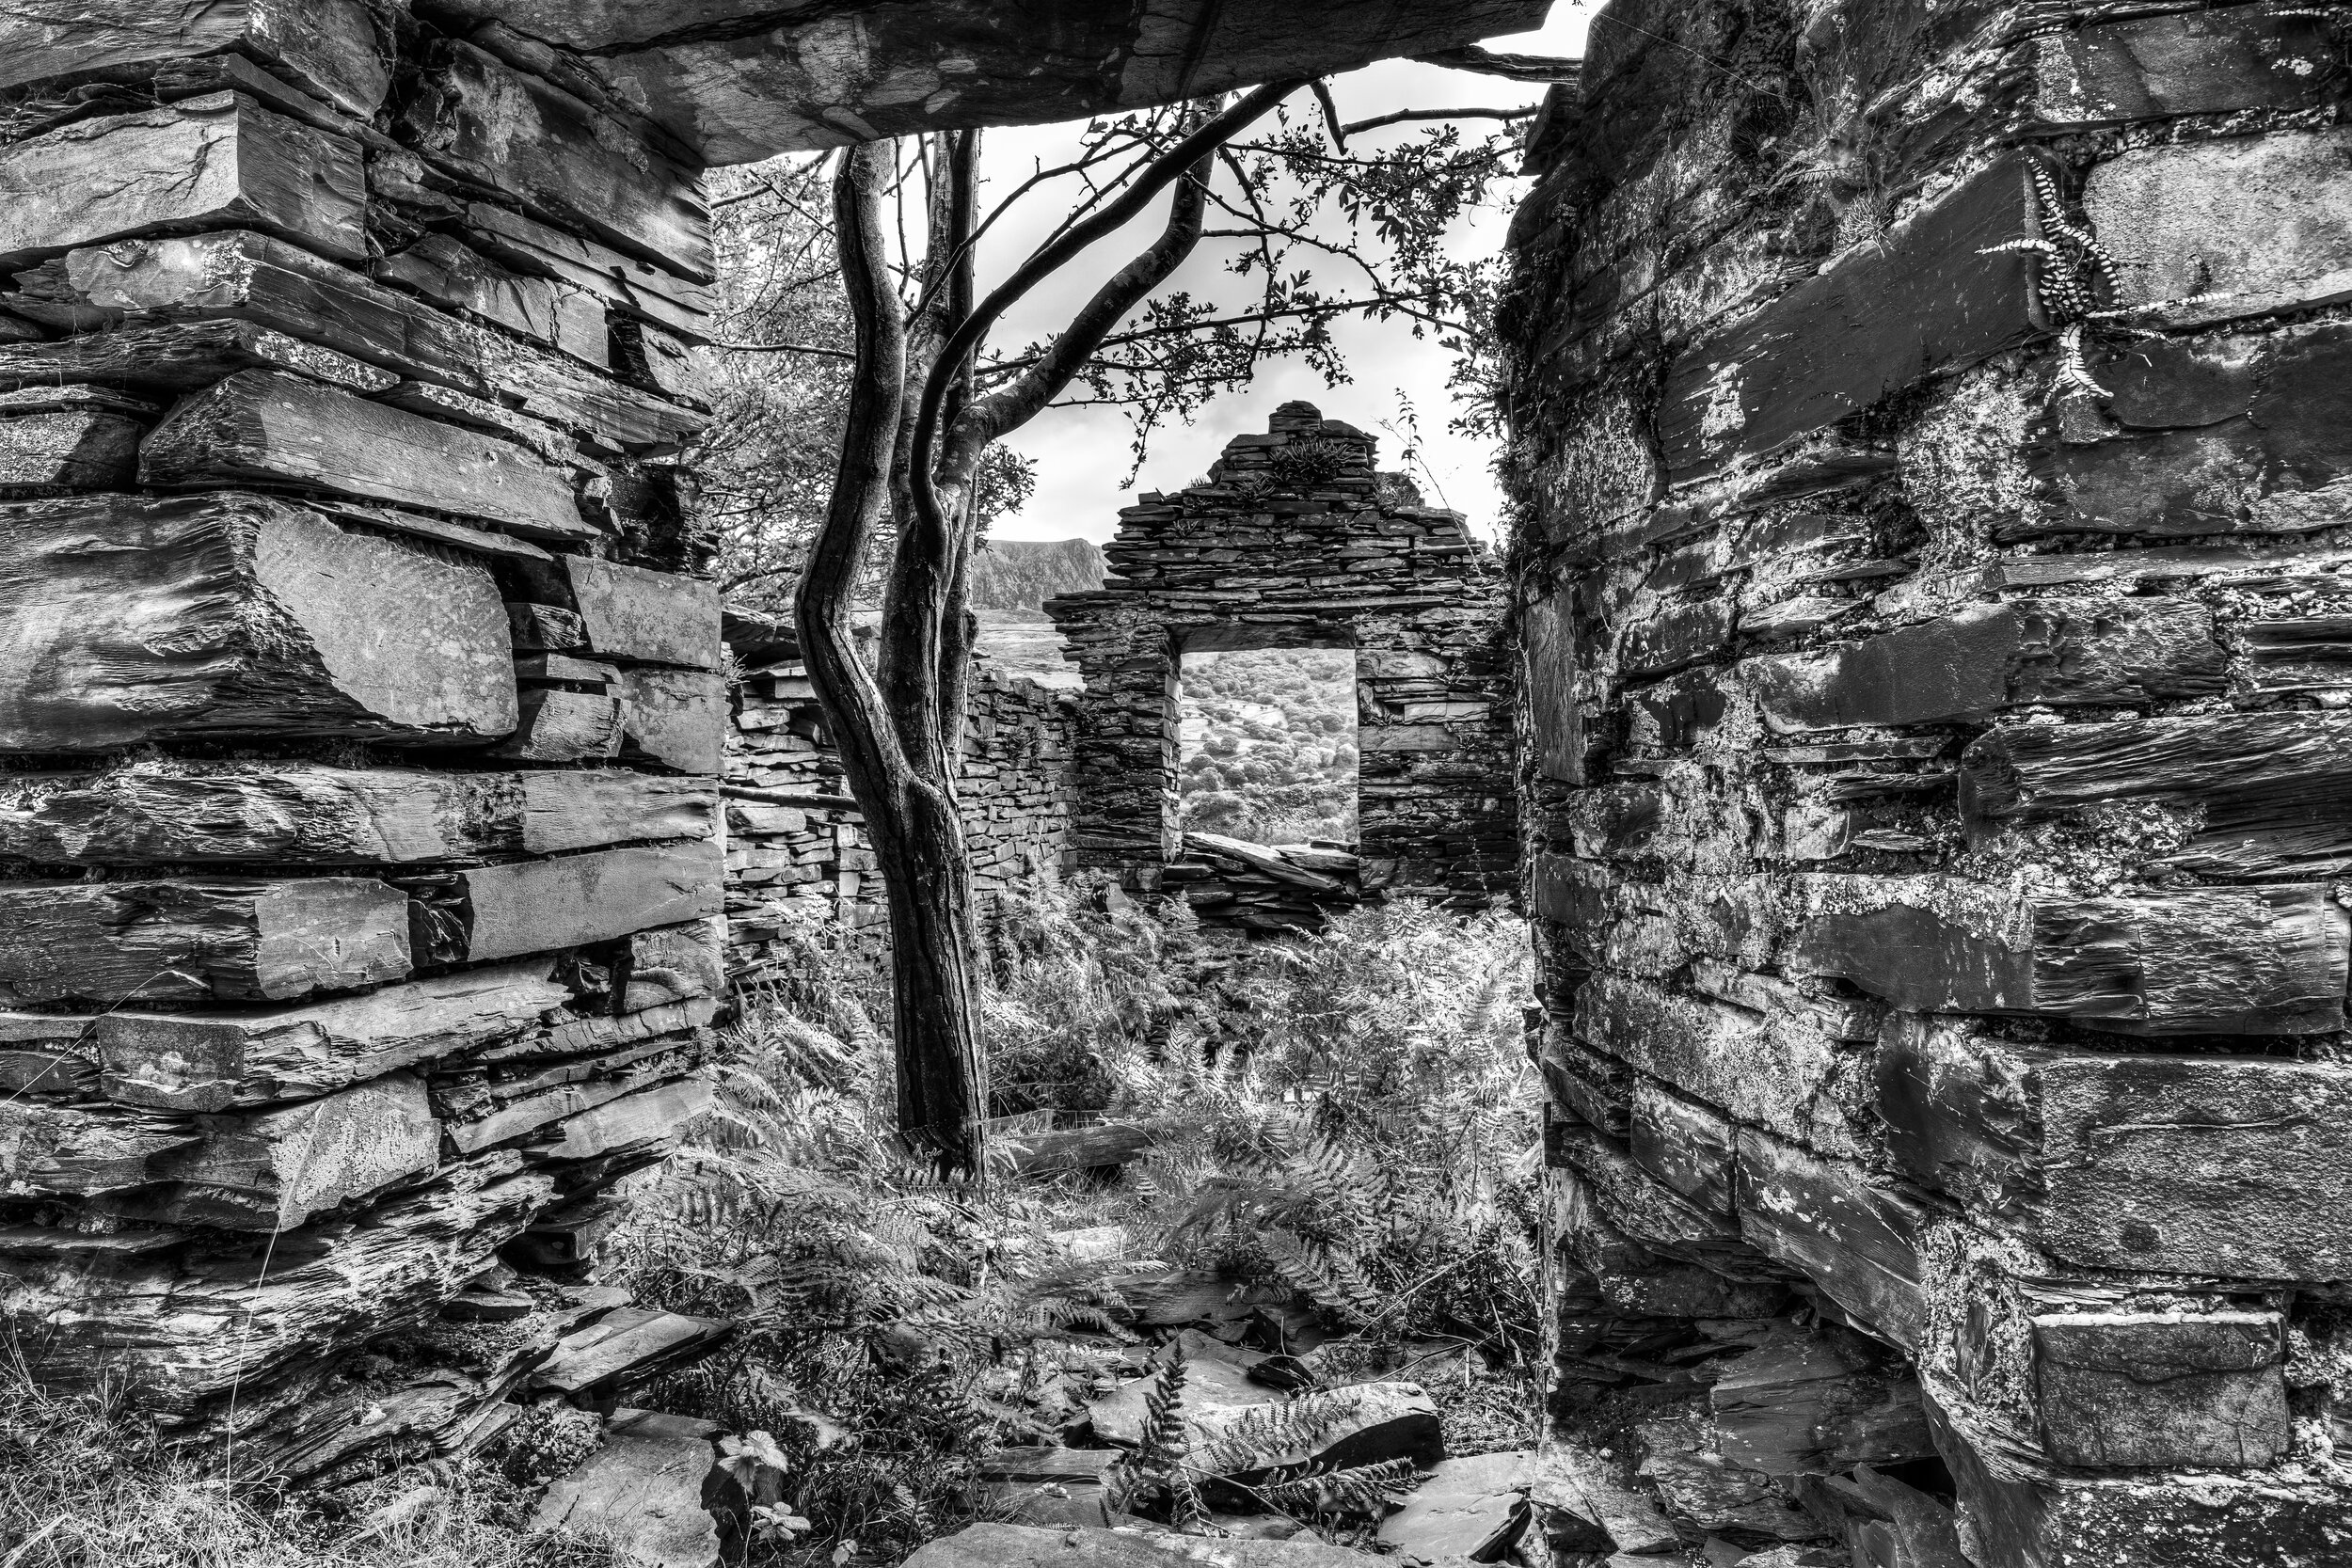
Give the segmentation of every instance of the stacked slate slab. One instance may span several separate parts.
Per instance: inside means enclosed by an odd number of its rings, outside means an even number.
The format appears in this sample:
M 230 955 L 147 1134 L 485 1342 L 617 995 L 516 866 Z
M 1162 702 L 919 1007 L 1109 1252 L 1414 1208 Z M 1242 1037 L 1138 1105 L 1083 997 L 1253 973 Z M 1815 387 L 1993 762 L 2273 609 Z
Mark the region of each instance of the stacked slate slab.
M 1606 1450 L 1692 1544 L 1820 1540 L 1867 1563 L 2087 1568 L 2341 1562 L 2352 1549 L 2346 1184 L 2346 707 L 2352 693 L 2352 135 L 2333 9 L 1704 4 L 1617 0 L 1595 18 L 1581 88 L 1555 89 L 1535 130 L 1503 313 L 1519 525 L 1511 565 L 1529 701 L 1523 825 L 1544 990 L 1531 1041 L 1548 1079 L 1555 1430 L 1549 1502 L 1590 1522 L 1578 1467 Z M 1925 1423 L 1856 1418 L 1900 1391 Z
M 499 34 L 447 34 L 383 0 L 187 7 L 93 4 L 0 16 L 0 1336 L 43 1383 L 124 1389 L 189 1438 L 232 1436 L 238 1472 L 309 1475 L 469 1445 L 499 1428 L 534 1365 L 624 1298 L 596 1281 L 610 1184 L 657 1158 L 707 1096 L 696 1074 L 722 996 L 721 620 L 677 462 L 705 419 L 691 369 L 714 296 L 697 157 L 616 102 L 576 95 Z
M 1517 877 L 1517 800 L 1510 785 L 1512 677 L 1503 635 L 1501 570 L 1455 513 L 1423 506 L 1406 481 L 1375 472 L 1374 438 L 1302 402 L 1277 408 L 1266 433 L 1236 436 L 1203 482 L 1171 494 L 1146 494 L 1121 512 L 1104 588 L 1046 603 L 1084 679 L 1076 743 L 1075 860 L 1145 892 L 1201 887 L 1204 919 L 1236 906 L 1232 879 L 1187 859 L 1175 818 L 1181 659 L 1188 652 L 1343 646 L 1355 652 L 1359 711 L 1360 866 L 1338 902 L 1401 893 L 1474 906 L 1509 892 Z
M 727 973 L 738 986 L 789 977 L 812 938 L 842 942 L 878 961 L 887 950 L 887 908 L 876 863 L 791 630 L 757 614 L 729 612 L 726 634 L 738 669 L 725 757 Z M 1074 697 L 981 663 L 977 664 L 967 689 L 958 793 L 981 927 L 993 930 L 1003 904 L 1060 881 L 1068 857 Z

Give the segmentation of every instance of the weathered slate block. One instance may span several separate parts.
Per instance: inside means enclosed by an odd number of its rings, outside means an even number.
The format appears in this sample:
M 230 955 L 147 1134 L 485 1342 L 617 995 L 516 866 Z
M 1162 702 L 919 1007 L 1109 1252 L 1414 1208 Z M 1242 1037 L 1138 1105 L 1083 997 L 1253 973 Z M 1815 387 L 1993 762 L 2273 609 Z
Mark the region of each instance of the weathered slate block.
M 544 1158 L 557 1160 L 587 1160 L 623 1150 L 655 1148 L 674 1141 L 688 1122 L 713 1107 L 716 1096 L 708 1082 L 699 1077 L 672 1082 L 596 1106 L 566 1119 L 560 1126 L 561 1137 L 534 1152 Z
M 2352 297 L 2352 128 L 2273 130 L 2260 135 L 2132 150 L 2093 168 L 2084 181 L 2081 205 L 2109 253 L 2131 261 L 2120 274 L 2120 302 L 2134 305 L 2197 298 L 2199 303 L 2168 307 L 2160 319 L 2172 325 L 2314 308 Z
M 1873 724 L 1894 725 L 1982 719 L 2014 704 L 2121 704 L 2217 693 L 2225 687 L 2226 656 L 2213 638 L 2211 611 L 2199 605 L 2166 599 L 2086 600 L 2050 598 L 1970 608 L 1939 620 L 1811 653 L 1757 657 L 1739 666 L 1771 727 L 1778 734 Z
M 1735 606 L 1726 595 L 1672 608 L 1633 622 L 1624 636 L 1617 655 L 1621 673 L 1628 677 L 1662 673 L 1700 661 L 1726 648 L 1731 641 Z
M 130 1378 L 151 1407 L 183 1412 L 233 1388 L 258 1388 L 272 1368 L 353 1348 L 394 1327 L 426 1320 L 554 1196 L 554 1183 L 544 1175 L 516 1175 L 511 1158 L 471 1162 L 373 1210 L 366 1225 L 323 1225 L 295 1244 L 255 1237 L 246 1248 L 216 1244 L 194 1269 L 175 1252 L 171 1232 L 124 1230 L 104 1247 L 61 1249 L 55 1227 L 42 1228 L 30 1247 L 23 1237 L 0 1238 L 0 1316 L 49 1325 L 42 1343 L 43 1377 L 60 1386 L 92 1387 Z
M 0 777 L 0 853 L 45 863 L 127 865 L 160 863 L 407 863 L 514 853 L 543 854 L 626 842 L 711 836 L 716 793 L 707 784 L 624 770 L 464 773 L 288 764 L 195 765 L 194 770 L 163 772 L 132 766 L 103 774 L 18 774 Z
M 1874 878 L 1812 874 L 1804 879 L 1809 911 L 1784 960 L 1792 973 L 1838 974 L 1908 1010 L 2052 1014 L 2134 1034 L 2307 1034 L 2344 1028 L 2344 1004 L 2352 916 L 2323 884 L 2199 888 L 2085 900 L 2036 897 L 1954 878 Z
M 349 989 L 405 976 L 410 966 L 406 899 L 377 880 L 340 878 L 271 880 L 223 879 L 91 883 L 20 882 L 0 889 L 0 997 L 12 1004 L 76 999 L 101 1001 L 288 1000 L 322 990 Z
M 394 1073 L 335 1093 L 260 1114 L 202 1116 L 195 1119 L 203 1141 L 150 1161 L 150 1178 L 169 1184 L 160 1193 L 135 1193 L 106 1206 L 149 1221 L 200 1224 L 240 1230 L 286 1231 L 303 1225 L 311 1215 L 377 1191 L 392 1181 L 434 1168 L 440 1151 L 440 1126 L 433 1117 L 422 1081 L 407 1073 Z
M 135 473 L 138 445 L 145 428 L 141 422 L 116 413 L 93 409 L 0 415 L 0 499 L 68 493 L 74 490 L 127 487 Z
M 91 1020 L 72 1015 L 0 1012 L 0 1096 L 56 1096 L 77 1101 L 97 1098 L 100 1091 L 98 1065 L 91 1038 Z
M 2323 1563 L 2341 1551 L 2344 1492 L 2331 1480 L 2270 1470 L 2247 1475 L 2144 1473 L 2094 1478 L 2003 1462 L 1996 1470 L 1986 1456 L 2007 1453 L 2005 1437 L 1938 1388 L 1930 1391 L 1929 1409 L 1939 1450 L 1953 1472 L 1962 1511 L 1970 1523 L 1974 1548 L 1984 1562 L 2042 1563 L 2070 1568 L 2232 1568 L 2249 1563 Z
M 209 321 L 72 336 L 53 341 L 22 343 L 0 348 L 0 384 L 29 388 L 67 381 L 131 388 L 152 395 L 193 393 L 247 369 L 285 370 L 367 394 L 396 387 L 398 378 L 377 367 L 258 325 L 230 321 Z
M 709 671 L 720 669 L 723 651 L 720 595 L 715 582 L 580 556 L 565 556 L 535 573 L 540 587 L 555 603 L 567 600 L 581 621 L 587 650 L 599 657 Z
M 654 847 L 615 849 L 462 871 L 436 880 L 419 905 L 417 946 L 438 962 L 477 961 L 581 945 L 722 912 L 722 852 L 716 844 L 704 843 Z
M 351 531 L 307 508 L 262 497 L 233 493 L 183 498 L 95 497 L 0 506 L 0 750 L 39 752 L 94 751 L 178 736 L 249 735 L 367 735 L 395 741 L 481 741 L 508 733 L 516 719 L 506 618 L 486 567 L 432 547 Z
M 2320 99 L 2338 66 L 2317 17 L 2265 14 L 2260 7 L 2243 7 L 2138 17 L 2044 32 L 2018 47 L 2033 71 L 2032 119 L 2043 132 L 2085 130 L 2140 119 L 2309 105 Z
M 540 689 L 522 692 L 517 728 L 514 736 L 490 754 L 511 760 L 555 763 L 612 759 L 618 755 L 622 740 L 622 707 L 617 697 L 567 690 Z
M 645 123 L 624 123 L 535 75 L 516 71 L 484 51 L 456 40 L 440 40 L 428 51 L 417 91 L 402 117 L 411 145 L 429 158 L 512 197 L 541 217 L 582 227 L 600 239 L 704 283 L 713 278 L 708 214 L 693 170 L 672 154 L 667 137 Z
M 2064 1465 L 2238 1469 L 2268 1465 L 2282 1454 L 2291 1437 L 2283 1373 L 2284 1321 L 2277 1311 L 2230 1311 L 2212 1313 L 2082 1311 L 2042 1313 L 2031 1319 L 2037 1402 L 2043 1440 L 2053 1460 Z
M 1918 1379 L 1861 1336 L 1822 1323 L 1808 1333 L 1785 1332 L 1733 1360 L 1709 1388 L 1709 1402 L 1725 1461 L 1770 1475 L 1836 1474 L 1861 1465 L 1884 1465 L 1932 1456 L 1934 1450 L 1922 1406 Z
M 1544 777 L 1576 784 L 1585 783 L 1581 712 L 1575 696 L 1572 594 L 1563 591 L 1539 596 L 1522 607 L 1520 642 L 1524 664 L 1526 710 L 1535 741 L 1537 768 Z
M 723 768 L 728 710 L 725 679 L 717 673 L 633 667 L 620 672 L 620 693 L 624 754 L 640 754 L 685 773 L 716 775 Z
M 2103 404 L 2102 439 L 2061 439 L 2033 457 L 2032 467 L 2059 503 L 2042 520 L 2048 528 L 2133 533 L 2155 537 L 2302 531 L 2339 525 L 2352 516 L 2352 326 L 2331 322 L 2269 332 L 2233 332 L 2142 343 L 2094 362 L 2091 373 L 2111 395 Z
M 721 1560 L 720 1530 L 703 1497 L 718 1465 L 717 1425 L 691 1418 L 630 1409 L 616 1410 L 602 1445 L 574 1470 L 555 1480 L 536 1502 L 525 1528 L 533 1535 L 560 1531 L 612 1542 L 616 1558 L 655 1568 L 703 1568 Z
M 113 1116 L 86 1107 L 56 1106 L 12 1099 L 0 1101 L 0 1182 L 14 1194 L 86 1197 L 133 1188 L 150 1180 L 151 1164 L 162 1156 L 195 1146 L 202 1134 L 184 1122 L 131 1115 Z
M 252 371 L 239 373 L 179 405 L 142 445 L 141 482 L 162 486 L 271 483 L 318 487 L 391 503 L 480 517 L 540 538 L 594 538 L 596 531 L 580 515 L 568 478 L 518 444 L 369 401 L 282 372 Z
M 703 920 L 633 933 L 628 940 L 628 954 L 621 988 L 620 1005 L 625 1014 L 723 993 L 725 984 L 723 921 Z
M 714 289 L 616 250 L 567 230 L 556 228 L 501 207 L 469 202 L 462 221 L 480 247 L 532 270 L 545 272 L 600 297 L 611 309 L 655 322 L 692 342 L 707 341 L 714 330 L 711 319 L 720 305 Z
M 2008 161 L 1990 168 L 1775 300 L 1744 325 L 1680 356 L 1668 371 L 1658 432 L 1673 479 L 1691 478 L 1730 459 L 1766 452 L 1878 402 L 1930 374 L 1963 366 L 2028 341 L 2036 330 L 2028 316 L 2028 271 L 2022 254 L 1987 249 L 2037 234 L 2024 167 Z
M 1549 1130 L 1546 1147 L 1585 1180 L 1597 1213 L 1628 1240 L 1658 1255 L 1700 1265 L 1726 1278 L 1757 1282 L 1785 1277 L 1781 1271 L 1761 1259 L 1743 1241 L 1729 1212 L 1706 1212 L 1644 1171 L 1617 1144 L 1591 1129 L 1571 1124 Z
M 383 988 L 368 994 L 279 1008 L 173 1013 L 112 1011 L 91 1024 L 103 1069 L 103 1093 L 119 1103 L 179 1112 L 210 1112 L 325 1094 L 529 1029 L 570 1000 L 570 992 L 550 979 L 550 961 L 536 958 Z
M 1592 975 L 1578 990 L 1574 1024 L 1575 1035 L 1596 1049 L 1734 1116 L 1833 1153 L 1857 1151 L 1842 1094 L 1849 1070 L 1846 1053 L 1825 1019 L 1793 1004 L 1788 1012 L 1764 1012 L 1673 991 L 1646 981 L 1606 973 Z
M 2053 1255 L 2079 1265 L 2258 1279 L 2333 1280 L 2352 1269 L 2352 1246 L 2341 1220 L 2352 1199 L 2352 1160 L 2346 1160 L 2352 1072 L 2335 1064 L 2240 1056 L 2131 1054 L 2076 1052 L 2007 1042 L 1980 1025 L 1897 1015 L 1885 1032 L 1876 1069 L 1876 1104 L 1889 1130 L 1889 1149 L 1905 1171 L 2026 1234 Z
M 236 227 L 267 230 L 337 260 L 365 260 L 364 185 L 358 144 L 266 110 L 243 94 L 223 92 L 145 112 L 80 121 L 0 150 L 0 266 L 21 265 L 58 252 L 179 226 Z
M 389 54 L 363 0 L 234 0 L 225 5 L 190 0 L 82 0 L 69 9 L 14 10 L 0 16 L 0 91 L 59 79 L 135 82 L 166 63 L 233 50 L 249 57 L 361 120 L 371 119 L 389 87 Z
M 377 261 L 371 271 L 378 280 L 401 284 L 440 304 L 468 310 L 601 368 L 609 364 L 609 336 L 602 304 L 581 291 L 551 279 L 515 273 L 444 234 L 427 234 L 408 248 Z
M 2326 876 L 2352 868 L 2352 714 L 2312 711 L 2205 715 L 2114 723 L 2012 725 L 1993 729 L 1971 744 L 1961 759 L 1961 803 L 1974 842 L 1982 843 L 2006 823 L 2045 821 L 2106 802 L 2150 801 L 2202 813 L 2200 827 L 2185 847 L 2157 860 L 2162 866 L 2223 877 Z
M 1631 1158 L 1642 1169 L 1703 1210 L 1719 1215 L 1732 1213 L 1737 1127 L 1727 1118 L 1705 1106 L 1668 1092 L 1645 1078 L 1633 1088 L 1629 1126 Z
M 78 248 L 22 275 L 9 309 L 53 325 L 86 331 L 135 322 L 185 318 L 246 320 L 390 371 L 513 404 L 524 413 L 637 451 L 673 451 L 706 422 L 701 417 L 567 359 L 480 326 L 266 235 L 234 231 Z
M 1788 1297 L 1784 1283 L 1734 1280 L 1707 1267 L 1665 1257 L 1635 1242 L 1601 1212 L 1591 1183 L 1573 1168 L 1556 1167 L 1547 1170 L 1551 1230 L 1565 1257 L 1591 1275 L 1604 1301 L 1623 1314 L 1689 1317 L 1767 1317 L 1780 1310 Z
M 1740 1131 L 1737 1200 L 1740 1233 L 1765 1255 L 1803 1270 L 1825 1295 L 1877 1335 L 1907 1350 L 1915 1350 L 1928 1326 L 1928 1307 L 1922 1285 L 1917 1244 L 1930 1214 L 1922 1205 L 1895 1192 L 1857 1164 L 1825 1160 L 1753 1129 Z

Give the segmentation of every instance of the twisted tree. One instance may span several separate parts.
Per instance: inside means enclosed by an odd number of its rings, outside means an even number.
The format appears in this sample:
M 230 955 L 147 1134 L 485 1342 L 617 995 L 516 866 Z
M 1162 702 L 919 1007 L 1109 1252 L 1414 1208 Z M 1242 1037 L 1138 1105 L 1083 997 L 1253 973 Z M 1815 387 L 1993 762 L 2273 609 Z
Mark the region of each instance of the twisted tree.
M 847 340 L 797 341 L 756 320 L 739 348 L 817 354 L 841 388 L 837 457 L 827 499 L 801 555 L 794 607 L 805 661 L 885 886 L 892 948 L 899 1124 L 906 1137 L 952 1173 L 981 1169 L 988 1078 L 976 1026 L 974 897 L 954 782 L 975 627 L 967 588 L 992 487 L 1008 487 L 1002 439 L 1061 401 L 1119 404 L 1129 411 L 1138 451 L 1156 423 L 1187 414 L 1272 354 L 1300 355 L 1343 378 L 1328 325 L 1351 311 L 1401 316 L 1451 337 L 1475 370 L 1480 324 L 1496 281 L 1486 266 L 1446 258 L 1442 232 L 1508 166 L 1509 135 L 1469 142 L 1446 124 L 1400 153 L 1351 152 L 1327 91 L 1314 85 L 1322 119 L 1244 139 L 1307 83 L 1265 86 L 1234 99 L 1097 123 L 1070 165 L 1036 172 L 985 219 L 977 212 L 979 133 L 950 133 L 908 149 L 867 143 L 839 156 L 828 223 L 811 211 L 813 171 L 803 170 L 798 191 L 759 178 L 837 253 Z M 1053 284 L 1078 257 L 1165 198 L 1158 231 L 1043 341 L 992 354 L 988 341 L 1017 305 Z M 1007 206 L 1044 182 L 1074 174 L 1085 192 L 1041 245 L 983 298 L 975 290 L 975 253 Z M 1252 296 L 1238 304 L 1157 293 L 1207 238 L 1244 242 L 1230 268 Z M 886 529 L 890 534 L 873 658 L 860 655 L 851 625 Z M 1296 247 L 1352 267 L 1363 286 L 1329 293 L 1284 260 Z M 910 203 L 923 214 L 919 253 L 902 235 Z M 1320 230 L 1317 214 L 1343 214 L 1341 239 Z M 781 573 L 787 562 L 761 562 L 738 578 Z

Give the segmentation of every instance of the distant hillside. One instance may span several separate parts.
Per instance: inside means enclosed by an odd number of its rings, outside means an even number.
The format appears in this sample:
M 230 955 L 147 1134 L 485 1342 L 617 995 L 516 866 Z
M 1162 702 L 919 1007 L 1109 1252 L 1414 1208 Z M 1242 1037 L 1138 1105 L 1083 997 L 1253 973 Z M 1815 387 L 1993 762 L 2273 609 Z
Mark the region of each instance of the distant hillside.
M 972 562 L 971 605 L 988 620 L 1046 623 L 1041 605 L 1057 595 L 1101 588 L 1107 568 L 1102 550 L 1089 540 L 1071 539 L 1057 541 L 989 541 Z

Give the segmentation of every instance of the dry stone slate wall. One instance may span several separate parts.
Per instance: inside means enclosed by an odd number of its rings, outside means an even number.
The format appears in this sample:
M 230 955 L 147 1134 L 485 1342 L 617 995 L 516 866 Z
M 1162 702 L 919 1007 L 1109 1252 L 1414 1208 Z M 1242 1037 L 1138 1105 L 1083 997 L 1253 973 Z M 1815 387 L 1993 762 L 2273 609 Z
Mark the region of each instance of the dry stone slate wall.
M 1165 871 L 1184 853 L 1174 822 L 1180 666 L 1185 652 L 1290 647 L 1346 647 L 1357 654 L 1361 889 L 1477 902 L 1509 891 L 1516 878 L 1516 801 L 1509 784 L 1510 710 L 1499 571 L 1455 513 L 1425 507 L 1398 477 L 1375 474 L 1374 439 L 1300 402 L 1278 408 L 1265 434 L 1235 436 L 1204 482 L 1170 495 L 1147 494 L 1121 513 L 1104 588 L 1047 603 L 1084 677 L 1076 748 L 1077 802 L 1073 832 L 1077 864 L 1112 870 L 1146 891 L 1170 884 Z
M 1613 1496 L 1665 1508 L 1687 1538 L 1834 1540 L 1863 1563 L 2099 1568 L 2352 1561 L 2352 1474 L 2337 1462 L 2347 1405 L 2344 1008 L 2352 834 L 2343 781 L 2352 675 L 2352 157 L 2341 8 L 1616 2 L 1596 18 L 1581 91 L 1556 91 L 1534 137 L 1537 184 L 1512 234 L 1517 616 L 1527 669 L 1529 896 L 1542 947 L 1556 1374 L 1550 1500 L 1574 1521 Z
M 701 579 L 676 455 L 703 423 L 693 350 L 710 309 L 711 258 L 694 157 L 618 105 L 559 85 L 511 36 L 448 37 L 371 0 L 194 7 L 89 6 L 0 16 L 0 1333 L 40 1380 L 127 1388 L 185 1433 L 234 1436 L 238 1469 L 302 1475 L 477 1441 L 516 1413 L 507 1395 L 571 1326 L 621 1302 L 591 1271 L 611 1181 L 653 1159 L 707 1095 L 695 1074 L 721 996 L 723 652 L 716 589 Z
M 887 910 L 874 858 L 793 637 L 771 626 L 731 617 L 729 640 L 742 666 L 727 743 L 726 968 L 736 984 L 782 976 L 795 958 L 787 933 L 809 919 L 836 921 L 877 958 L 887 949 Z M 986 930 L 1000 902 L 1060 881 L 1067 855 L 1074 698 L 980 664 L 968 689 L 958 787 L 979 917 Z

